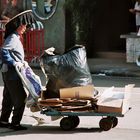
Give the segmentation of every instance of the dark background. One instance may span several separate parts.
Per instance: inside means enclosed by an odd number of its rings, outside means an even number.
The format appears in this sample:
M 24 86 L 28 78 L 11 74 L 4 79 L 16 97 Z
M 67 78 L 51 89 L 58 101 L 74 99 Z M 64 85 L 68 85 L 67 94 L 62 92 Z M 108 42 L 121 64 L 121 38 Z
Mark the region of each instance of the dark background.
M 84 18 L 87 22 L 87 24 L 85 21 L 85 28 L 82 28 L 81 35 L 82 36 L 82 31 L 86 37 L 84 37 L 84 40 L 81 36 L 81 39 L 79 43 L 86 45 L 88 57 L 99 57 L 98 54 L 100 52 L 118 52 L 125 53 L 126 51 L 125 39 L 120 39 L 120 34 L 125 34 L 136 31 L 135 20 L 135 15 L 131 14 L 129 11 L 129 9 L 134 7 L 135 1 L 133 0 L 85 0 L 85 2 L 89 2 L 88 3 L 86 8 L 80 7 L 83 8 L 83 12 L 80 11 L 82 15 L 87 10 L 85 9 L 89 9 L 89 13 L 88 18 L 84 16 L 81 18 L 81 22 L 82 22 Z M 69 9 L 67 10 L 66 11 L 66 47 L 69 48 L 73 45 L 74 45 L 76 41 L 74 39 L 72 27 L 72 21 L 73 23 L 72 15 L 74 11 Z M 89 6 L 94 2 L 93 9 Z

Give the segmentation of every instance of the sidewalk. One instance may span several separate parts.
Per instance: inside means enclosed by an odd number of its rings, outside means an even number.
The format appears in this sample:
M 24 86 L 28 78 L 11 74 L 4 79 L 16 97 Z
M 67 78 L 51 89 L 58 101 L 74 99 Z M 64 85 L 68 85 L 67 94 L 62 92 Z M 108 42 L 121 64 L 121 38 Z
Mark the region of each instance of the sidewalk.
M 93 136 L 96 140 L 100 134 L 100 140 L 108 139 L 109 137 L 121 140 L 127 139 L 128 140 L 133 140 L 131 139 L 137 140 L 140 135 L 140 123 L 139 119 L 140 113 L 139 114 L 140 98 L 140 89 L 139 87 L 135 87 L 133 92 L 133 96 L 131 97 L 132 109 L 132 110 L 128 112 L 124 118 L 119 118 L 119 123 L 116 128 L 106 132 L 103 132 L 99 131 L 99 123 L 101 116 L 93 116 L 95 117 L 88 116 L 84 116 L 80 117 L 80 122 L 79 126 L 75 129 L 71 131 L 64 132 L 60 127 L 60 119 L 55 121 L 51 121 L 51 117 L 44 115 L 39 112 L 31 112 L 29 108 L 26 107 L 25 110 L 22 121 L 21 123 L 27 126 L 29 130 L 25 131 L 18 131 L 14 132 L 8 129 L 6 129 L 0 128 L 0 140 L 9 140 L 7 139 L 13 140 L 18 139 L 22 140 L 35 138 L 33 140 L 37 140 L 41 138 L 41 140 L 45 140 L 50 138 L 60 140 L 64 139 L 64 137 L 68 140 L 72 138 L 73 139 L 78 139 L 79 135 L 81 140 L 84 140 L 87 135 L 88 135 L 88 139 L 93 138 Z M 125 74 L 125 76 L 139 76 L 139 70 L 140 68 L 135 64 L 131 64 L 121 61 L 116 60 L 98 59 L 88 59 L 88 63 L 92 74 L 107 74 L 122 75 L 122 79 L 125 79 L 123 74 Z M 40 76 L 41 80 L 43 82 L 43 86 L 45 83 L 45 79 L 43 74 L 40 69 L 39 65 L 35 64 L 34 66 L 36 65 L 35 73 Z M 104 87 L 100 86 L 95 88 L 100 92 L 103 92 L 108 86 Z M 3 85 L 1 81 L 0 80 L 0 92 L 2 93 L 3 91 Z M 125 88 L 123 87 L 115 87 L 117 91 L 118 90 L 122 90 Z M 0 96 L 0 110 L 1 108 L 2 95 L 1 93 Z M 118 81 L 121 81 L 119 76 Z M 128 122 L 132 122 L 133 123 L 128 123 Z M 113 79 L 112 76 L 111 79 Z M 110 82 L 113 83 L 113 81 Z M 124 135 L 119 135 L 122 134 Z M 0 79 L 1 80 L 1 76 Z

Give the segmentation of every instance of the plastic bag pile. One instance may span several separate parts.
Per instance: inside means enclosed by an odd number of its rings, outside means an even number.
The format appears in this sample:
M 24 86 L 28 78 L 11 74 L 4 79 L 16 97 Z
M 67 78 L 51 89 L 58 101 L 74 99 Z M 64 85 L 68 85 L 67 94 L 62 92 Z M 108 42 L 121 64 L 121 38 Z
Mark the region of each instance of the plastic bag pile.
M 62 88 L 73 87 L 80 86 L 91 85 L 92 83 L 92 79 L 91 75 L 87 61 L 86 50 L 84 46 L 78 45 L 61 55 L 55 54 L 55 51 L 54 53 L 55 55 L 50 54 L 46 52 L 41 56 L 40 60 L 43 64 L 43 66 L 47 75 L 49 80 L 46 86 L 46 90 L 47 94 L 46 93 L 46 98 L 53 98 L 60 97 L 59 93 L 59 89 Z

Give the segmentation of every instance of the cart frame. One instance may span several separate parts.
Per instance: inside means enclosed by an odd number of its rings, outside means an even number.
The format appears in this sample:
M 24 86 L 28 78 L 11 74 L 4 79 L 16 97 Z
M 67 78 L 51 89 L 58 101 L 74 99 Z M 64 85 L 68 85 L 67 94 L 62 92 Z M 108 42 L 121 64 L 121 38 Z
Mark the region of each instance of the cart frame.
M 21 79 L 25 87 L 29 92 L 33 98 L 40 111 L 40 115 L 41 114 L 48 116 L 58 116 L 63 117 L 60 122 L 60 127 L 64 130 L 71 130 L 75 128 L 79 125 L 80 121 L 79 115 L 80 116 L 101 116 L 102 118 L 99 123 L 101 130 L 107 131 L 111 129 L 112 128 L 116 127 L 118 123 L 118 118 L 116 117 L 124 117 L 124 114 L 118 113 L 103 113 L 92 111 L 79 111 L 81 112 L 75 111 L 58 111 L 58 110 L 53 108 L 49 106 L 41 108 L 39 104 L 38 104 L 36 99 L 35 99 L 31 89 L 30 90 L 30 86 L 26 84 L 26 82 L 20 72 L 20 68 L 16 67 L 15 67 L 17 72 Z M 127 109 L 129 110 L 132 108 Z

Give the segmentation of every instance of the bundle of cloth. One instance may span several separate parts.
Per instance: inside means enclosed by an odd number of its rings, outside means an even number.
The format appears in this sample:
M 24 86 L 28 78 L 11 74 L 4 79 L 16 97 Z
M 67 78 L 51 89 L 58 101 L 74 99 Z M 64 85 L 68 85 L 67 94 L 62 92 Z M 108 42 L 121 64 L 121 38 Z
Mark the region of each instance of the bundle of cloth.
M 39 97 L 40 99 L 41 93 L 42 91 L 43 93 L 43 87 L 39 76 L 35 74 L 31 67 L 30 67 L 27 62 L 26 64 L 24 64 L 20 67 L 16 67 L 16 69 L 21 79 L 24 86 L 27 90 L 28 94 L 29 92 L 26 102 L 26 106 L 29 107 L 30 107 L 38 102 Z

